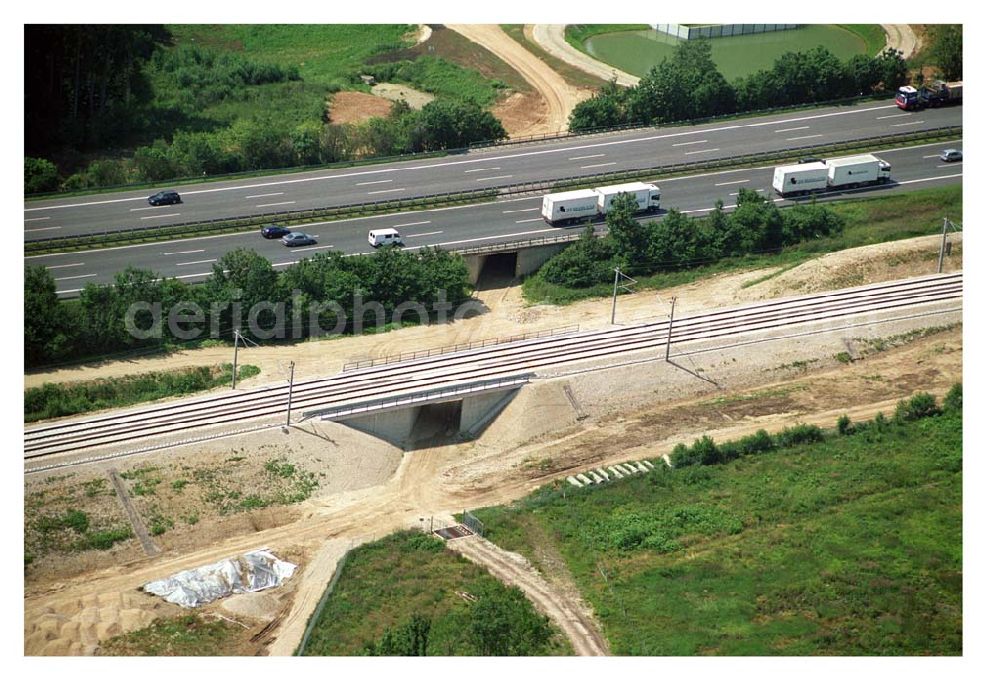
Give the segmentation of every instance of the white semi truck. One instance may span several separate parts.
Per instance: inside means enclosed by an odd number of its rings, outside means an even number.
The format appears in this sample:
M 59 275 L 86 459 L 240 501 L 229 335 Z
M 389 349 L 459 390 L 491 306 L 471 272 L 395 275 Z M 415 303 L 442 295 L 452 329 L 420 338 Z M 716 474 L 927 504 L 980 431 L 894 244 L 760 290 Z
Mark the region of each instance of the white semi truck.
M 543 196 L 542 215 L 545 221 L 551 225 L 561 223 L 572 223 L 585 218 L 606 214 L 613 204 L 615 197 L 620 193 L 630 193 L 635 197 L 639 211 L 654 212 L 660 207 L 660 190 L 656 185 L 637 182 L 551 194 Z
M 776 167 L 773 175 L 772 186 L 777 193 L 784 197 L 822 191 L 858 187 L 885 183 L 890 180 L 891 165 L 871 154 Z

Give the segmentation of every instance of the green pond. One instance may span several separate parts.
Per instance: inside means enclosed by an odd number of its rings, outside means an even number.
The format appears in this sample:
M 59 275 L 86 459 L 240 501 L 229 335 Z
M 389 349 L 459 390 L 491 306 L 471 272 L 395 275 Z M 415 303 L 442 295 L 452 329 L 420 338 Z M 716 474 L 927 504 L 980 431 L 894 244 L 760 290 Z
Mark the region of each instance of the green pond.
M 724 76 L 729 80 L 771 67 L 777 58 L 787 51 L 803 51 L 821 44 L 842 60 L 866 52 L 866 43 L 859 35 L 835 25 L 811 24 L 794 29 L 749 35 L 710 39 L 713 59 Z M 594 36 L 583 42 L 588 54 L 599 60 L 636 76 L 643 76 L 656 64 L 673 54 L 682 40 L 651 30 L 607 33 Z

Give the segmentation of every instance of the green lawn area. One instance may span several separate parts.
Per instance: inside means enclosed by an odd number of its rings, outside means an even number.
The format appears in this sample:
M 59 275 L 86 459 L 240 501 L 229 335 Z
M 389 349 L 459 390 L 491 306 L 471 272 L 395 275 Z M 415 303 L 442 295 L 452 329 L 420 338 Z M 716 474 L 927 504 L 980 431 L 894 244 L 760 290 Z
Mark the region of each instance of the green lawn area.
M 840 25 L 812 24 L 795 29 L 750 35 L 711 39 L 713 57 L 721 73 L 730 80 L 772 67 L 776 58 L 789 51 L 803 51 L 822 44 L 842 60 L 857 54 L 878 52 L 877 26 L 853 25 L 848 28 Z M 637 76 L 644 76 L 654 65 L 671 56 L 681 40 L 644 27 L 640 29 L 624 29 L 614 32 L 600 31 L 588 33 L 582 30 L 577 34 L 578 42 L 568 39 L 574 46 L 599 60 Z
M 713 264 L 690 269 L 635 276 L 639 283 L 633 289 L 663 289 L 685 284 L 721 273 L 777 266 L 790 267 L 800 264 L 817 255 L 868 245 L 939 233 L 944 216 L 957 223 L 962 223 L 962 185 L 924 189 L 904 194 L 873 198 L 829 202 L 829 208 L 845 217 L 845 231 L 837 237 L 822 238 L 787 247 L 778 255 L 751 255 L 723 260 Z M 526 301 L 537 303 L 542 302 L 562 305 L 585 299 L 613 295 L 613 284 L 598 284 L 591 287 L 573 289 L 547 283 L 536 273 L 524 280 L 522 291 Z
M 602 622 L 615 655 L 962 655 L 962 415 L 956 411 L 903 424 L 887 422 L 847 436 L 827 432 L 824 441 L 742 457 L 722 465 L 697 465 L 671 470 L 658 461 L 656 471 L 584 490 L 557 483 L 539 490 L 510 506 L 475 510 L 493 542 L 531 558 L 535 552 L 530 534 L 542 530 L 557 546 L 580 589 Z
M 377 643 L 387 630 L 399 631 L 416 613 L 430 619 L 427 655 L 480 655 L 473 635 L 478 627 L 476 603 L 503 593 L 504 586 L 485 570 L 446 548 L 440 538 L 406 530 L 350 551 L 341 575 L 327 601 L 304 648 L 303 655 L 363 655 L 366 643 Z M 567 639 L 550 624 L 556 632 L 547 643 L 531 645 L 529 655 L 566 655 L 572 653 Z M 536 621 L 541 619 L 520 592 L 515 592 L 527 606 L 524 611 Z

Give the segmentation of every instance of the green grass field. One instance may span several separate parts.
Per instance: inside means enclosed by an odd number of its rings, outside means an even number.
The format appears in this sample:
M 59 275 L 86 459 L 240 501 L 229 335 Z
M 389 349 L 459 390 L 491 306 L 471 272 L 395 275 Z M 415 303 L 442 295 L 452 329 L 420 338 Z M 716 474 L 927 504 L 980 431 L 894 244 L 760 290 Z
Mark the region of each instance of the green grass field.
M 962 419 L 960 411 L 903 424 L 886 423 L 846 437 L 828 433 L 824 441 L 741 458 L 723 465 L 693 466 L 672 470 L 662 465 L 648 474 L 582 490 L 559 484 L 539 490 L 511 506 L 476 510 L 491 540 L 530 558 L 536 554 L 531 534 L 542 530 L 557 546 L 577 584 L 603 624 L 614 655 L 960 655 L 962 651 Z
M 473 602 L 460 592 L 478 599 L 503 587 L 487 571 L 445 548 L 442 540 L 428 535 L 410 531 L 400 532 L 353 550 L 304 648 L 303 655 L 363 655 L 366 643 L 379 641 L 386 630 L 400 628 L 413 614 L 422 614 L 431 620 L 427 655 L 478 655 L 469 635 Z M 534 655 L 571 654 L 567 638 L 558 632 L 546 646 L 536 647 Z
M 722 74 L 730 80 L 772 67 L 776 58 L 789 51 L 803 51 L 822 44 L 842 60 L 857 54 L 877 52 L 882 46 L 873 47 L 878 44 L 876 32 L 869 25 L 853 25 L 849 28 L 837 25 L 813 24 L 795 29 L 750 35 L 711 39 L 712 56 Z M 652 67 L 673 54 L 681 40 L 645 27 L 639 30 L 623 30 L 615 32 L 599 32 L 580 39 L 578 48 L 599 60 L 637 76 L 644 76 Z
M 752 255 L 724 260 L 697 268 L 634 277 L 639 281 L 635 289 L 663 289 L 689 283 L 721 273 L 777 266 L 789 268 L 802 263 L 817 255 L 868 245 L 939 233 L 944 216 L 957 223 L 962 223 L 962 185 L 925 189 L 900 195 L 828 203 L 831 209 L 845 217 L 845 231 L 837 237 L 822 238 L 790 246 L 777 255 Z M 585 288 L 573 289 L 547 283 L 536 273 L 525 280 L 522 289 L 525 300 L 534 303 L 551 303 L 563 305 L 590 298 L 609 296 L 613 293 L 613 284 L 600 284 Z

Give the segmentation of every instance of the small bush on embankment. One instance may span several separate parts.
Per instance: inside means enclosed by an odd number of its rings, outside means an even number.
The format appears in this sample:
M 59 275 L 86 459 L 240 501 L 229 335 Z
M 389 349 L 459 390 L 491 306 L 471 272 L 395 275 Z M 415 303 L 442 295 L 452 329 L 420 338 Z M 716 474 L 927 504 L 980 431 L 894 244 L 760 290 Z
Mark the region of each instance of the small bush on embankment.
M 172 371 L 155 372 L 76 383 L 61 384 L 47 383 L 42 386 L 25 390 L 24 397 L 24 422 L 30 422 L 111 408 L 122 407 L 172 396 L 189 394 L 232 383 L 232 364 L 223 364 L 216 367 L 197 367 Z M 249 378 L 258 374 L 261 370 L 256 365 L 239 365 L 237 380 Z
M 802 425 L 771 436 L 760 433 L 719 445 L 706 436 L 689 447 L 692 460 L 683 467 L 660 466 L 643 475 L 582 489 L 556 484 L 539 490 L 510 506 L 475 510 L 498 546 L 534 556 L 537 538 L 557 546 L 584 597 L 594 608 L 615 655 L 961 655 L 962 647 L 962 416 L 959 387 L 954 388 L 940 411 L 925 393 L 906 400 L 900 409 L 913 415 L 894 420 L 885 416 L 854 424 L 849 435 Z M 680 466 L 676 450 L 671 459 Z

